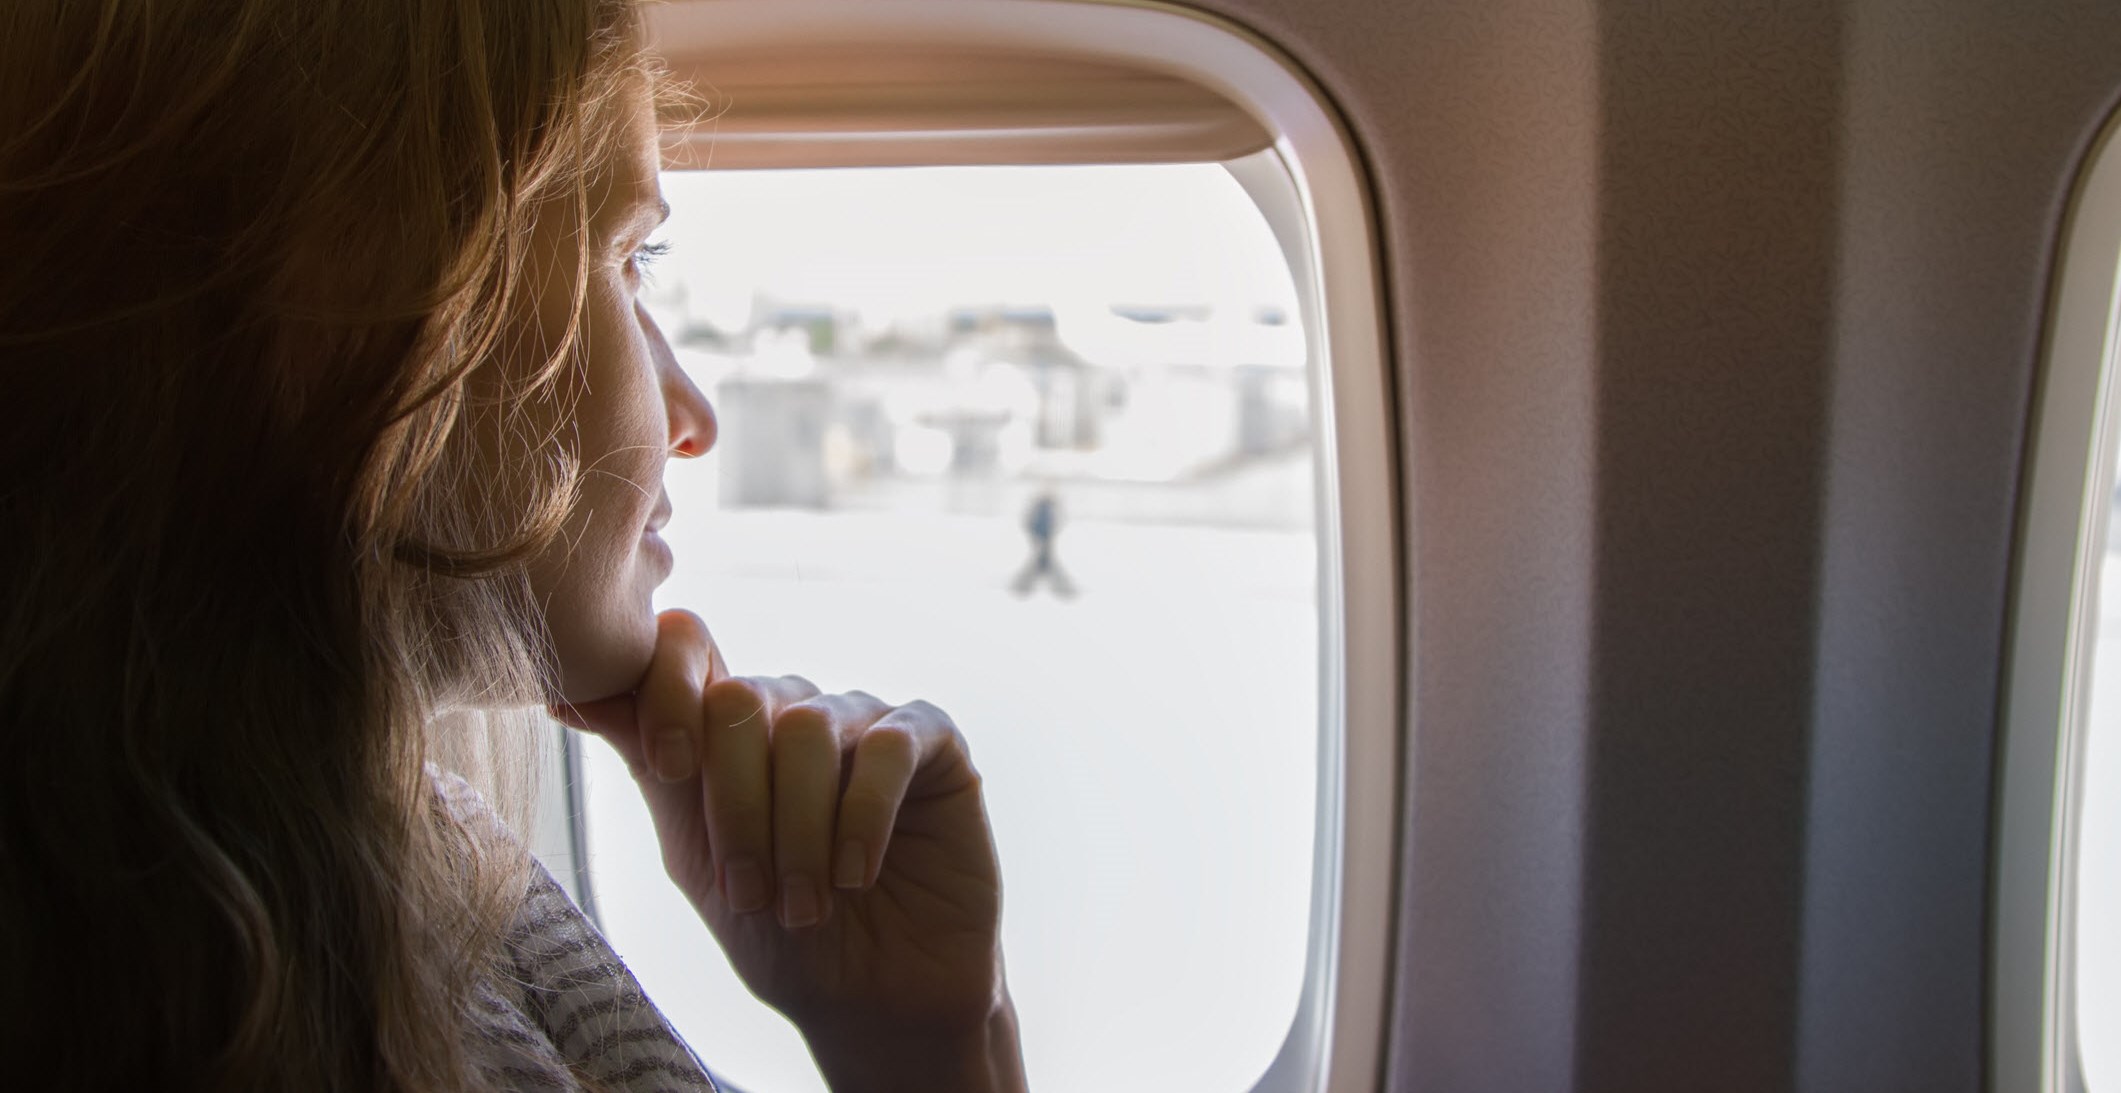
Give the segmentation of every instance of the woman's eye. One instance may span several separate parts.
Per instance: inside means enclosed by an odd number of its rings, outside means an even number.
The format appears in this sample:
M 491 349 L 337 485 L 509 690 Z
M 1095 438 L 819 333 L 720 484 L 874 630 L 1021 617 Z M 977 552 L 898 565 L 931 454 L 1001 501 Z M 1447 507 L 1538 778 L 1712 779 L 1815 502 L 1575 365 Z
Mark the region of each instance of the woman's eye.
M 648 268 L 669 252 L 672 245 L 667 240 L 643 245 L 631 254 L 631 262 L 636 272 L 646 280 Z

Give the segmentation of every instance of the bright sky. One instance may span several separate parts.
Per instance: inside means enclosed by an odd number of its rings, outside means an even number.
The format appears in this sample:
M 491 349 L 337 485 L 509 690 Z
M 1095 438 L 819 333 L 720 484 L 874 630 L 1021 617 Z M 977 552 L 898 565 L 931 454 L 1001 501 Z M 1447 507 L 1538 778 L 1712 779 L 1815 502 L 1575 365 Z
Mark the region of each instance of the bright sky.
M 725 329 L 743 326 L 755 289 L 786 302 L 827 304 L 855 309 L 871 322 L 969 304 L 1039 304 L 1104 310 L 1113 304 L 1212 305 L 1244 312 L 1266 304 L 1295 316 L 1294 290 L 1269 226 L 1237 182 L 1218 164 L 673 172 L 662 176 L 673 217 L 657 237 L 675 245 L 653 274 L 660 284 L 685 283 L 692 294 L 692 313 Z

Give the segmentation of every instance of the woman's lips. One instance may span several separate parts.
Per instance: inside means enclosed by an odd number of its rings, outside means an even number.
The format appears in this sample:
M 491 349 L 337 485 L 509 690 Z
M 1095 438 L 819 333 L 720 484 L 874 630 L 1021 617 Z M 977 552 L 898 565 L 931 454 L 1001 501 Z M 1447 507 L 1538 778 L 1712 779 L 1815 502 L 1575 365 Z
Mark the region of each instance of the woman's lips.
M 644 531 L 641 540 L 641 548 L 654 562 L 662 573 L 666 575 L 671 571 L 674 565 L 674 555 L 672 549 L 655 530 Z
M 656 505 L 645 524 L 641 538 L 641 550 L 651 558 L 663 577 L 667 577 L 674 567 L 674 553 L 659 533 L 668 523 L 673 513 L 673 508 L 667 493 L 660 496 Z

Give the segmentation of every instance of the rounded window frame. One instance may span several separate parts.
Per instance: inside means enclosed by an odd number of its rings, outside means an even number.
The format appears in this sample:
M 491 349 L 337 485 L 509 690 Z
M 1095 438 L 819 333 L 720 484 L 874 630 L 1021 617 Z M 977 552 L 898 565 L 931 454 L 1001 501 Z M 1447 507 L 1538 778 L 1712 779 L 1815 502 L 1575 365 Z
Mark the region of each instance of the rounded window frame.
M 2013 578 L 1991 871 L 1989 1088 L 2085 1093 L 2076 1003 L 2076 893 L 2085 747 L 2103 559 L 2121 444 L 2121 114 L 2107 119 L 2085 157 L 2060 233 L 2038 375 L 2038 396 L 2028 440 Z
M 1275 1093 L 1352 1093 L 1377 1089 L 1384 1056 L 1395 889 L 1401 732 L 1405 708 L 1401 673 L 1404 575 L 1396 546 L 1400 521 L 1396 443 L 1374 199 L 1348 129 L 1305 72 L 1269 44 L 1239 26 L 1204 13 L 1165 4 L 1092 0 L 901 0 L 887 5 L 850 0 L 673 0 L 648 8 L 649 39 L 660 48 L 675 34 L 714 34 L 723 49 L 747 43 L 782 50 L 830 34 L 886 47 L 897 41 L 1124 65 L 1190 81 L 1237 104 L 1273 136 L 1268 149 L 1230 163 L 1280 237 L 1306 313 L 1319 432 L 1319 545 L 1320 635 L 1319 814 L 1305 980 L 1292 1029 L 1255 1089 Z M 541 811 L 555 871 L 573 880 L 579 902 L 594 915 L 581 823 L 578 742 L 563 732 L 554 760 L 562 771 Z

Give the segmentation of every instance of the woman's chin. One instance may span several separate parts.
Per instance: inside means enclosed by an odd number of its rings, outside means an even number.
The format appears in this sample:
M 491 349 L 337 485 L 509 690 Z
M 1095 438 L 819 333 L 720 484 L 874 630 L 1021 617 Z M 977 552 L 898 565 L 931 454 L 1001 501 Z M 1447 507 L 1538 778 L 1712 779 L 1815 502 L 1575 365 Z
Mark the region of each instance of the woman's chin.
M 672 553 L 658 534 L 642 534 L 638 550 L 598 574 L 593 570 L 578 573 L 577 577 L 598 576 L 564 588 L 549 604 L 546 624 L 560 672 L 562 698 L 577 704 L 632 692 L 646 672 L 656 646 L 658 630 L 654 607 L 654 590 L 669 575 Z
M 652 612 L 644 606 L 637 616 L 625 620 L 626 625 L 597 628 L 602 632 L 554 636 L 561 669 L 561 696 L 570 703 L 581 704 L 634 691 L 650 665 L 656 642 L 656 623 Z

